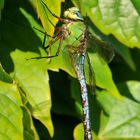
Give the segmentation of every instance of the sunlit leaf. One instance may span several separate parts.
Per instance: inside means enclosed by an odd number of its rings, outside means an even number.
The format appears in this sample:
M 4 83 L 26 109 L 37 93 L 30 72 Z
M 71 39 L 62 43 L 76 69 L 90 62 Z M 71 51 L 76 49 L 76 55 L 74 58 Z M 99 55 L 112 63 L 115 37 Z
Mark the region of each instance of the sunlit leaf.
M 138 125 L 140 121 L 139 114 L 139 109 L 140 105 L 137 103 L 133 101 L 126 98 L 121 99 L 123 100 L 116 101 L 116 103 L 112 104 L 111 98 L 112 98 L 108 93 L 104 92 L 104 94 L 98 94 L 99 98 L 98 98 L 100 103 L 107 112 L 105 112 L 109 114 L 108 122 L 107 120 L 105 127 L 100 130 L 99 137 L 101 137 L 105 139 L 136 139 L 140 137 L 140 130 L 139 132 L 140 126 Z M 108 99 L 108 104 L 112 105 L 108 111 L 106 109 L 107 106 L 104 102 L 103 104 L 104 99 L 99 97 L 101 97 L 102 96 L 110 96 L 110 102 Z
M 26 109 L 25 105 L 23 108 L 22 106 L 23 113 L 23 117 L 24 131 L 24 139 L 27 140 L 39 140 L 39 138 L 36 131 L 32 121 L 32 118 L 30 113 L 28 109 L 27 107 Z
M 21 108 L 22 104 L 21 98 L 16 85 L 15 84 L 11 84 L 0 81 L 0 113 L 0 129 L 1 133 L 0 134 L 0 138 L 4 140 L 18 139 L 23 140 L 23 124 L 22 120 L 23 116 Z
M 108 66 L 108 65 L 103 64 L 100 60 L 96 54 L 91 54 L 90 57 L 91 64 L 93 68 L 95 74 L 95 78 L 97 86 L 98 86 L 109 91 L 113 96 L 119 99 L 121 98 L 121 97 L 117 88 L 114 82 L 113 81 L 111 72 L 109 67 Z
M 7 14 L 2 17 L 9 16 L 9 18 L 6 18 L 1 22 L 0 27 L 1 32 L 0 33 L 1 40 L 0 41 L 1 46 L 0 49 L 1 54 L 0 57 L 1 62 L 4 67 L 5 67 L 6 71 L 10 72 L 15 81 L 17 82 L 24 92 L 31 107 L 30 110 L 32 111 L 32 115 L 37 119 L 38 119 L 47 127 L 49 131 L 51 136 L 53 135 L 53 129 L 50 112 L 51 106 L 51 101 L 49 83 L 49 79 L 47 71 L 47 63 L 45 59 L 43 60 L 27 60 L 27 58 L 31 58 L 37 55 L 37 53 L 47 54 L 42 50 L 39 50 L 38 47 L 42 45 L 40 38 L 37 36 L 32 27 L 32 25 L 36 27 L 36 26 L 40 27 L 37 20 L 33 18 L 32 13 L 27 12 L 27 9 L 32 9 L 30 5 L 28 3 L 24 3 L 24 2 L 19 6 L 12 2 L 10 2 L 5 6 L 6 13 Z M 13 8 L 7 8 L 9 4 Z M 16 20 L 16 23 L 12 22 Z M 26 5 L 25 7 L 22 5 Z M 12 14 L 15 13 L 17 14 Z
M 112 34 L 121 42 L 126 45 L 130 47 L 136 47 L 140 48 L 140 32 L 139 34 L 140 26 L 140 18 L 139 5 L 139 1 L 134 1 L 129 0 L 125 1 L 124 0 L 116 1 L 111 0 L 105 1 L 103 0 L 99 1 L 95 0 L 93 1 L 91 0 L 90 2 L 88 1 L 81 0 L 79 4 L 77 1 L 73 0 L 75 4 L 75 2 L 76 2 L 80 8 L 80 9 L 84 16 L 85 15 L 89 16 L 90 18 L 93 22 L 103 33 L 107 35 Z

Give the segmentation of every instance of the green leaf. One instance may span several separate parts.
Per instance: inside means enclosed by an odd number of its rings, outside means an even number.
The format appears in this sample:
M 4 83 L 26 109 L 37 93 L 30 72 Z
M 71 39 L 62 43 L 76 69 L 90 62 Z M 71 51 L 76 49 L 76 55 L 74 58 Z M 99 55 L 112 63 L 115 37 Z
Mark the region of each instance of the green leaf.
M 139 117 L 140 113 L 139 110 L 140 104 L 137 103 L 133 101 L 126 98 L 121 99 L 123 100 L 118 100 L 116 103 L 112 104 L 111 101 L 108 100 L 108 104 L 112 105 L 111 107 L 110 105 L 110 110 L 108 110 L 109 117 L 108 120 L 102 129 L 100 130 L 99 137 L 106 139 L 112 139 L 110 140 L 117 139 L 119 140 L 124 139 L 136 139 L 140 138 L 140 130 L 139 132 L 140 126 L 138 125 L 140 121 Z M 100 103 L 105 107 L 105 99 L 101 98 L 99 99 L 98 97 Z M 103 93 L 105 94 L 99 95 L 100 96 L 111 96 L 107 93 Z
M 110 36 L 110 42 L 115 49 L 118 54 L 122 57 L 132 70 L 135 70 L 136 68 L 136 66 L 130 52 L 129 48 L 128 48 L 124 45 L 122 44 L 118 41 L 113 39 L 113 41 L 111 37 Z
M 20 56 L 24 56 L 24 54 L 20 52 L 17 51 L 17 53 L 13 53 L 13 58 L 15 61 L 15 70 L 16 72 L 14 74 L 15 80 L 19 83 L 21 87 L 24 91 L 26 93 L 27 99 L 29 102 L 31 106 L 32 115 L 36 118 L 40 120 L 48 129 L 51 135 L 53 135 L 53 127 L 52 125 L 50 112 L 51 106 L 51 101 L 49 83 L 49 79 L 47 71 L 45 68 L 46 63 L 43 61 L 28 61 L 21 57 L 20 59 Z M 24 66 L 23 64 L 24 62 Z M 30 71 L 29 69 L 30 67 Z
M 138 81 L 126 81 L 128 82 L 118 84 L 118 87 L 120 91 L 121 92 L 126 96 L 135 100 L 139 102 L 140 102 L 140 93 L 139 95 L 140 87 L 140 82 Z
M 24 131 L 24 140 L 39 140 L 37 133 L 33 124 L 31 114 L 26 106 L 24 106 L 22 107 L 23 113 L 23 117 Z
M 38 23 L 38 19 L 34 19 L 34 14 L 31 7 L 28 3 L 22 2 L 18 6 L 18 2 L 12 2 L 12 1 L 5 6 L 4 15 L 5 19 L 0 23 L 0 45 L 1 43 L 0 52 L 1 52 L 0 59 L 3 66 L 5 67 L 6 71 L 10 72 L 15 81 L 16 81 L 24 92 L 29 103 L 31 108 L 29 108 L 35 118 L 40 120 L 48 129 L 50 133 L 51 137 L 53 134 L 53 129 L 50 112 L 51 106 L 51 100 L 49 84 L 49 79 L 47 71 L 47 63 L 45 59 L 39 60 L 27 60 L 27 58 L 31 58 L 36 56 L 38 52 L 39 53 L 43 55 L 43 53 L 46 54 L 41 48 L 39 51 L 39 46 L 43 46 L 41 42 L 43 37 L 41 38 L 38 37 L 42 35 L 39 31 L 39 36 L 37 36 L 37 35 L 33 29 L 32 26 L 39 27 L 42 29 Z M 19 24 L 15 24 L 15 22 L 17 23 Z M 11 8 L 8 7 L 10 6 Z
M 10 84 L 0 81 L 0 113 L 0 132 L 1 130 L 0 137 L 2 140 L 6 140 L 17 139 L 23 140 L 23 124 L 22 120 L 23 116 L 21 108 L 22 104 L 21 98 L 16 85 L 14 84 Z
M 91 64 L 93 68 L 95 75 L 96 85 L 102 88 L 107 90 L 108 91 L 115 97 L 119 99 L 121 98 L 120 94 L 112 78 L 112 75 L 110 69 L 106 63 L 106 65 L 102 63 L 97 55 L 98 54 L 90 54 L 90 58 Z
M 115 98 L 108 93 L 107 91 L 103 90 L 101 91 L 97 90 L 97 99 L 100 103 L 100 104 L 103 108 L 106 113 L 109 114 L 113 107 L 116 103 L 117 102 L 116 98 Z
M 134 70 L 136 66 L 135 65 L 131 55 L 128 47 L 127 47 L 123 44 L 118 41 L 112 36 L 111 35 L 109 36 L 104 35 L 101 31 L 98 31 L 100 30 L 96 27 L 95 26 L 91 21 L 88 21 L 88 28 L 90 33 L 101 42 L 104 47 L 98 46 L 96 46 L 102 48 L 100 49 L 107 47 L 107 48 L 109 52 L 109 48 L 112 53 L 114 50 L 114 55 L 117 55 L 116 52 L 125 60 L 130 67 Z M 95 42 L 91 47 L 91 48 L 95 47 L 94 44 L 95 46 Z M 110 56 L 110 54 L 105 54 L 108 55 Z M 106 43 L 105 45 L 102 43 Z M 107 53 L 109 53 L 108 51 Z M 105 46 L 106 45 L 108 46 Z
M 31 114 L 30 117 L 28 117 L 29 113 L 28 115 L 29 111 L 28 112 L 27 108 L 23 108 L 22 106 L 23 110 L 23 125 L 24 129 L 23 133 L 24 131 L 24 135 L 23 137 L 27 140 L 33 140 L 31 139 L 35 140 L 34 139 L 36 136 L 36 140 L 37 140 L 37 135 L 35 131 L 35 129 L 33 125 L 33 123 L 31 123 L 32 117 L 31 119 Z M 1 65 L 0 68 L 0 80 L 7 83 L 7 84 L 10 83 L 11 83 L 11 86 L 13 81 L 11 78 L 4 70 Z M 19 94 L 19 93 L 18 89 L 16 89 L 18 94 Z M 9 109 L 11 108 L 7 109 L 7 112 L 11 110 Z M 30 126 L 31 124 L 31 126 L 33 130 L 31 130 Z M 1 89 L 5 87 L 3 86 L 2 86 Z M 4 101 L 6 101 L 5 99 Z M 2 98 L 1 99 L 2 101 Z M 33 131 L 35 132 L 32 132 Z
M 8 83 L 12 83 L 13 82 L 12 78 L 8 75 L 2 67 L 0 63 L 0 81 L 7 82 Z
M 56 26 L 57 19 L 52 16 L 42 4 L 39 0 L 34 1 L 30 0 L 33 8 L 26 2 L 20 1 L 8 1 L 5 4 L 5 8 L 3 11 L 3 19 L 0 23 L 0 60 L 6 71 L 4 71 L 0 66 L 0 80 L 10 83 L 14 82 L 18 84 L 25 97 L 25 105 L 22 109 L 23 113 L 23 117 L 22 136 L 24 133 L 24 139 L 39 139 L 32 122 L 31 115 L 40 121 L 48 130 L 51 136 L 54 134 L 51 118 L 50 111 L 52 105 L 51 100 L 49 82 L 48 69 L 56 71 L 60 69 L 64 70 L 74 77 L 76 77 L 66 48 L 66 42 L 63 42 L 59 57 L 51 59 L 25 60 L 38 56 L 47 56 L 47 53 L 42 48 L 42 42 L 44 34 L 32 28 L 34 26 L 43 32 L 43 29 L 36 18 L 34 11 L 36 11 L 44 27 L 48 34 L 53 34 L 54 27 L 51 27 L 48 17 Z M 112 74 L 108 65 L 102 63 L 96 53 L 89 53 L 90 55 L 91 63 L 94 71 L 97 88 L 106 90 L 102 92 L 97 92 L 97 98 L 104 112 L 102 112 L 101 117 L 96 118 L 95 124 L 93 120 L 93 126 L 96 127 L 98 121 L 101 122 L 99 136 L 99 138 L 106 139 L 112 139 L 135 138 L 135 136 L 139 138 L 139 127 L 136 122 L 140 123 L 138 118 L 139 114 L 138 110 L 139 104 L 134 102 L 135 100 L 139 102 L 139 83 L 133 83 L 131 82 L 126 84 L 132 96 L 134 101 L 123 98 L 120 93 L 126 92 L 124 88 L 118 90 L 113 79 L 116 75 L 114 75 L 112 79 Z M 72 83 L 71 88 L 71 94 L 64 94 L 69 91 L 63 89 L 60 91 L 57 90 L 55 95 L 53 105 L 59 105 L 59 99 L 62 104 L 52 109 L 56 111 L 55 113 L 71 115 L 79 119 L 82 119 L 82 111 L 80 97 L 80 89 L 77 85 Z M 111 36 L 108 36 L 107 41 L 110 42 L 115 49 L 124 59 L 128 63 L 130 67 L 134 69 L 135 66 L 128 49 L 126 47 L 127 44 L 123 45 L 117 41 Z M 88 10 L 87 14 L 93 21 L 92 8 L 91 4 L 94 2 L 92 1 L 84 1 L 81 6 L 81 8 L 83 15 Z M 59 16 L 59 6 L 54 6 L 56 3 L 44 0 L 52 11 Z M 82 139 L 81 134 L 83 137 L 83 127 L 81 126 L 75 129 L 74 136 L 77 138 Z M 52 55 L 55 54 L 59 45 L 59 41 L 52 45 Z M 112 30 L 109 34 L 111 33 L 116 37 L 124 39 Z M 132 1 L 139 13 L 137 1 Z M 96 109 L 93 109 L 91 115 L 97 116 Z M 105 30 L 107 24 L 106 21 L 103 29 L 105 34 L 109 30 Z M 137 57 L 136 69 L 139 65 L 139 55 Z M 59 83 L 58 87 L 62 86 L 60 78 L 58 78 Z M 119 65 L 118 74 L 121 70 L 123 66 Z M 93 100 L 90 105 L 96 107 Z M 128 44 L 132 45 L 131 43 L 133 40 L 128 40 Z M 139 78 L 139 71 L 137 71 L 136 77 Z M 77 1 L 77 5 L 81 4 L 81 0 Z M 125 136 L 124 131 L 130 132 Z M 87 64 L 85 66 L 85 72 L 88 68 Z M 121 123 L 123 119 L 125 122 L 120 125 L 119 120 Z M 13 80 L 8 76 L 7 71 L 13 79 Z M 123 70 L 122 77 L 126 74 Z M 127 78 L 132 75 L 127 73 Z M 134 122 L 133 131 L 131 126 Z M 94 16 L 96 21 L 98 15 Z M 100 0 L 99 3 L 94 6 L 100 5 Z M 47 37 L 46 46 L 48 42 L 48 38 Z M 116 63 L 112 62 L 111 66 Z M 112 67 L 116 69 L 116 65 Z M 136 42 L 132 42 L 136 45 Z M 87 79 L 89 75 L 86 75 Z
M 138 32 L 140 28 L 139 17 L 139 13 L 138 13 L 136 8 L 134 7 L 132 2 L 130 0 L 126 1 L 120 0 L 122 1 L 110 1 L 112 0 L 104 2 L 99 2 L 99 3 L 96 1 L 92 3 L 92 9 L 91 7 L 88 13 L 89 14 L 91 19 L 100 30 L 104 33 L 108 35 L 108 34 L 112 34 L 121 42 L 130 47 L 136 47 L 134 46 L 140 47 L 140 42 L 139 38 L 140 36 L 139 32 Z
M 140 34 L 139 32 L 140 28 L 140 24 L 139 20 L 140 18 L 139 5 L 139 1 L 130 0 L 124 1 L 123 0 L 117 1 L 110 0 L 106 1 L 100 1 L 96 0 L 92 1 L 87 1 L 81 0 L 80 2 L 73 0 L 73 2 L 77 4 L 79 6 L 82 13 L 82 14 L 86 16 L 86 15 L 89 16 L 92 21 L 103 33 L 107 35 L 112 34 L 121 42 L 126 45 L 130 47 L 136 47 L 140 48 Z

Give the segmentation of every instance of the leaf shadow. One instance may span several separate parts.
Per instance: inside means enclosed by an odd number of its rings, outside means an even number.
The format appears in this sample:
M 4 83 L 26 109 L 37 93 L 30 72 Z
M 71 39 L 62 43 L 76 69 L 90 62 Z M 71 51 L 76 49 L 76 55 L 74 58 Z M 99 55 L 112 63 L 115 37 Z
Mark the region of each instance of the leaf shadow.
M 39 48 L 38 46 L 42 46 L 42 44 L 39 38 L 35 33 L 32 27 L 35 25 L 31 25 L 28 20 L 28 17 L 26 17 L 22 14 L 20 9 L 22 8 L 23 9 L 31 16 L 37 21 L 35 22 L 39 22 L 37 18 L 36 17 L 35 13 L 29 2 L 25 2 L 21 0 L 10 1 L 6 0 L 5 3 L 4 9 L 2 12 L 2 19 L 0 23 L 0 61 L 7 72 L 11 72 L 14 71 L 14 63 L 13 59 L 11 55 L 16 51 L 22 51 L 24 55 L 24 53 L 31 52 L 40 53 Z M 20 54 L 19 57 L 20 59 Z

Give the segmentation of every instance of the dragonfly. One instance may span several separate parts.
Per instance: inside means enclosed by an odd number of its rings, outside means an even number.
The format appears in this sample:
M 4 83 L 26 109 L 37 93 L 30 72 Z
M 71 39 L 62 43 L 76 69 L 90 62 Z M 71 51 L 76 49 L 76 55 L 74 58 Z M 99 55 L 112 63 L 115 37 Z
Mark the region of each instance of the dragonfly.
M 84 139 L 87 140 L 93 140 L 92 135 L 91 121 L 89 103 L 88 91 L 87 89 L 85 73 L 84 67 L 85 63 L 85 59 L 88 61 L 89 73 L 92 74 L 92 69 L 87 51 L 88 43 L 92 40 L 98 44 L 99 46 L 100 42 L 97 39 L 93 38 L 89 32 L 87 27 L 84 22 L 84 19 L 80 12 L 79 8 L 75 7 L 70 8 L 64 11 L 64 18 L 59 17 L 53 13 L 51 11 L 46 4 L 41 0 L 41 2 L 53 16 L 57 18 L 63 23 L 61 27 L 57 28 L 56 32 L 52 39 L 46 47 L 45 44 L 45 40 L 47 36 L 50 37 L 46 32 L 45 35 L 43 43 L 43 47 L 45 50 L 50 47 L 57 41 L 59 40 L 59 44 L 56 53 L 53 55 L 41 57 L 35 57 L 30 59 L 50 58 L 52 58 L 58 56 L 60 52 L 62 45 L 63 41 L 65 41 L 69 56 L 74 70 L 78 80 L 80 84 L 81 92 L 82 105 L 83 113 L 83 117 L 84 135 Z M 90 75 L 91 79 L 95 77 Z M 94 86 L 94 83 L 92 82 L 92 86 Z M 89 81 L 94 81 L 95 80 L 91 80 Z

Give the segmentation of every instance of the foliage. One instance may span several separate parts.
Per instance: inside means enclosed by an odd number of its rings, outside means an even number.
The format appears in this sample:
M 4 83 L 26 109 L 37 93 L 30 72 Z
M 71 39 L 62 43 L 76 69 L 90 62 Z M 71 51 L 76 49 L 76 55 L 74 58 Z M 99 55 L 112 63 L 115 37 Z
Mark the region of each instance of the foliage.
M 50 22 L 50 21 L 56 26 L 60 26 L 61 22 L 57 24 L 58 19 L 53 17 L 46 8 L 42 4 L 40 0 L 30 0 L 26 1 L 20 0 L 16 0 L 12 1 L 8 0 L 2 0 L 0 3 L 0 12 L 1 16 L 0 23 L 0 60 L 1 64 L 0 69 L 0 120 L 1 124 L 0 131 L 0 139 L 7 140 L 29 140 L 36 139 L 34 140 L 53 139 L 73 139 L 72 136 L 77 140 L 83 139 L 82 112 L 80 97 L 80 91 L 78 83 L 73 77 L 75 77 L 64 42 L 59 56 L 50 60 L 50 59 L 36 59 L 27 60 L 27 59 L 40 56 L 47 56 L 47 52 L 42 49 L 42 43 L 44 35 L 32 27 L 35 27 L 42 31 L 46 32 L 53 37 L 54 27 Z M 85 22 L 92 34 L 104 42 L 108 42 L 115 52 L 115 57 L 109 65 L 102 62 L 100 56 L 95 52 L 90 51 L 89 54 L 95 77 L 96 85 L 96 96 L 90 95 L 90 103 L 93 133 L 94 139 L 116 139 L 120 140 L 127 139 L 140 139 L 140 118 L 139 120 L 140 112 L 140 97 L 139 93 L 140 85 L 140 77 L 139 73 L 140 69 L 139 63 L 140 53 L 140 5 L 138 0 L 116 1 L 110 0 L 106 1 L 88 0 L 90 1 L 79 0 L 75 0 L 63 2 L 61 8 L 61 0 L 55 0 L 51 1 L 45 0 L 44 1 L 53 13 L 60 17 L 60 9 L 63 10 L 74 5 L 79 7 L 81 12 L 84 17 L 89 17 L 89 21 Z M 56 42 L 51 48 L 51 53 L 55 54 L 59 42 Z M 48 39 L 47 37 L 46 46 L 48 43 Z M 85 70 L 89 67 L 86 65 Z M 88 80 L 88 75 L 86 75 Z

